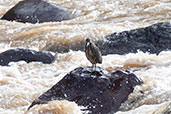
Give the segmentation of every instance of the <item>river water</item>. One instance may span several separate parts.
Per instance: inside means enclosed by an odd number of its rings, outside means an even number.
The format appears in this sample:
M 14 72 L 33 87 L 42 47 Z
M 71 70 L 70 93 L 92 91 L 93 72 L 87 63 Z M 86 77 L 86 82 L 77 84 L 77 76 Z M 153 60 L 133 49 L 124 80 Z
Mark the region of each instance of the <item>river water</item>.
M 46 0 L 46 1 L 71 10 L 75 16 L 77 17 L 71 20 L 60 22 L 50 22 L 39 24 L 34 24 L 4 21 L 6 20 L 0 20 L 0 53 L 8 49 L 20 47 L 24 48 L 28 48 L 36 50 L 42 50 L 52 43 L 56 43 L 59 45 L 69 46 L 73 44 L 77 44 L 89 36 L 94 41 L 114 32 L 120 32 L 137 28 L 145 27 L 155 23 L 166 21 L 171 21 L 171 0 L 85 0 Z M 79 107 L 76 103 L 67 101 L 53 101 L 48 104 L 34 106 L 29 112 L 27 109 L 31 102 L 58 82 L 66 74 L 75 68 L 90 66 L 91 64 L 86 58 L 84 52 L 80 51 L 70 51 L 67 53 L 59 53 L 57 59 L 51 64 L 43 64 L 39 62 L 34 62 L 28 63 L 21 61 L 15 63 L 11 62 L 9 66 L 0 66 L 0 114 L 45 114 L 49 113 L 56 114 L 77 114 L 81 113 L 80 109 L 85 107 Z M 107 70 L 112 71 L 127 69 L 131 71 L 144 81 L 143 85 L 135 87 L 134 92 L 129 97 L 127 101 L 120 106 L 120 111 L 116 114 L 161 114 L 163 113 L 168 114 L 171 109 L 171 51 L 162 51 L 159 55 L 146 53 L 139 51 L 136 53 L 131 53 L 123 55 L 114 54 L 103 56 L 103 64 L 98 65 Z M 0 17 L 1 17 L 20 0 L 0 0 Z

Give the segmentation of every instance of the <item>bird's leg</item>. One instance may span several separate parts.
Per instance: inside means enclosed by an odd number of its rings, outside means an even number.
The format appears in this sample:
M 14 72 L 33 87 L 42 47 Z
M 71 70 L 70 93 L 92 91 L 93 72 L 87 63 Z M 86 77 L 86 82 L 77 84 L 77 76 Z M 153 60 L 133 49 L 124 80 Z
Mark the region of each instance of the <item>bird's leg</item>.
M 96 70 L 96 63 L 95 65 L 95 72 Z
M 94 71 L 95 64 L 92 64 L 92 68 Z

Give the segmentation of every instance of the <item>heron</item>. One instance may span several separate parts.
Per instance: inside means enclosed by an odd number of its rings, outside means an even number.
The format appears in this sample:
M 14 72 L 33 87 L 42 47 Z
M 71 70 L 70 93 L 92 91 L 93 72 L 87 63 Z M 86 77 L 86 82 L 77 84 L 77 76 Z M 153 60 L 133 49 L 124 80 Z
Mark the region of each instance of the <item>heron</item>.
M 96 45 L 91 42 L 90 38 L 87 38 L 86 41 L 85 50 L 85 54 L 88 60 L 92 63 L 92 67 L 94 68 L 95 67 L 96 69 L 96 64 L 99 63 L 101 64 L 102 62 L 102 57 L 101 53 L 99 49 Z

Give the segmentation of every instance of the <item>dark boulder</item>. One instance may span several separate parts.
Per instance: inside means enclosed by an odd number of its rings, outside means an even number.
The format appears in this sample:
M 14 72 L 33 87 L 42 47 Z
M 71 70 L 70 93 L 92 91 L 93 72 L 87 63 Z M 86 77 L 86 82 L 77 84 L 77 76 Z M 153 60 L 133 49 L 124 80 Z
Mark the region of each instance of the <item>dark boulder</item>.
M 113 54 L 119 54 L 136 53 L 138 49 L 144 52 L 155 53 L 157 54 L 165 50 L 170 50 L 171 48 L 171 22 L 161 22 L 163 23 L 158 23 L 148 27 L 135 29 L 135 30 L 126 31 L 118 33 L 115 33 L 108 35 L 100 40 L 99 40 L 95 42 L 98 47 L 99 47 L 102 53 L 102 55 Z M 85 40 L 78 43 L 72 43 L 65 46 L 57 45 L 54 42 L 54 45 L 47 46 L 50 51 L 64 52 L 68 52 L 69 50 L 73 50 L 75 51 L 80 50 L 84 51 Z
M 87 113 L 87 111 L 91 114 L 105 114 L 118 111 L 121 104 L 122 103 L 127 100 L 129 94 L 132 93 L 135 86 L 143 83 L 133 74 L 127 71 L 123 72 L 121 71 L 117 71 L 113 73 L 110 74 L 110 73 L 104 70 L 99 67 L 96 67 L 96 70 L 91 67 L 84 68 L 80 67 L 72 71 L 68 74 L 60 81 L 56 84 L 50 89 L 35 100 L 31 104 L 28 109 L 37 104 L 44 104 L 48 102 L 48 101 L 57 100 L 61 100 L 65 99 L 71 101 L 75 101 L 79 106 L 83 106 L 87 108 L 82 111 Z
M 8 11 L 1 19 L 12 21 L 22 22 L 25 23 L 25 22 L 34 23 L 53 22 L 67 20 L 74 18 L 72 12 L 64 8 L 59 7 L 52 4 L 46 2 L 42 0 L 23 0 L 25 1 L 21 1 Z
M 7 66 L 9 62 L 15 62 L 20 61 L 22 60 L 27 62 L 27 63 L 35 61 L 44 63 L 49 64 L 53 62 L 55 58 L 55 56 L 48 52 L 40 52 L 28 49 L 12 49 L 8 50 L 4 52 L 0 53 L 0 65 L 5 66 Z
M 106 42 L 102 41 L 97 41 L 97 44 L 100 49 L 101 50 L 103 55 L 112 54 L 126 54 L 131 52 L 132 53 L 136 53 L 138 49 L 144 52 L 156 53 L 157 54 L 165 50 L 170 50 L 171 48 L 171 22 L 161 22 L 163 23 L 158 23 L 148 27 L 136 29 L 134 30 L 126 31 L 119 33 L 114 33 L 105 37 Z

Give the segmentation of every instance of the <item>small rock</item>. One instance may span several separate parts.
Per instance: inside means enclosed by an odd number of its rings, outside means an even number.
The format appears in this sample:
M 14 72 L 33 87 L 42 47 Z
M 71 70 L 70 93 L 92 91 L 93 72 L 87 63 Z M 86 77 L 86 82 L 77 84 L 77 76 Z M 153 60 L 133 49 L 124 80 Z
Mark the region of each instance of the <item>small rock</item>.
M 44 63 L 49 64 L 53 62 L 55 58 L 56 57 L 49 52 L 45 52 L 41 51 L 40 52 L 28 49 L 23 49 L 17 48 L 19 49 L 11 49 L 4 52 L 0 53 L 0 65 L 5 66 L 7 66 L 9 62 L 13 62 L 22 61 L 22 60 L 28 63 L 31 62 L 35 61 L 34 62 L 38 61 L 36 62 L 40 62 Z

